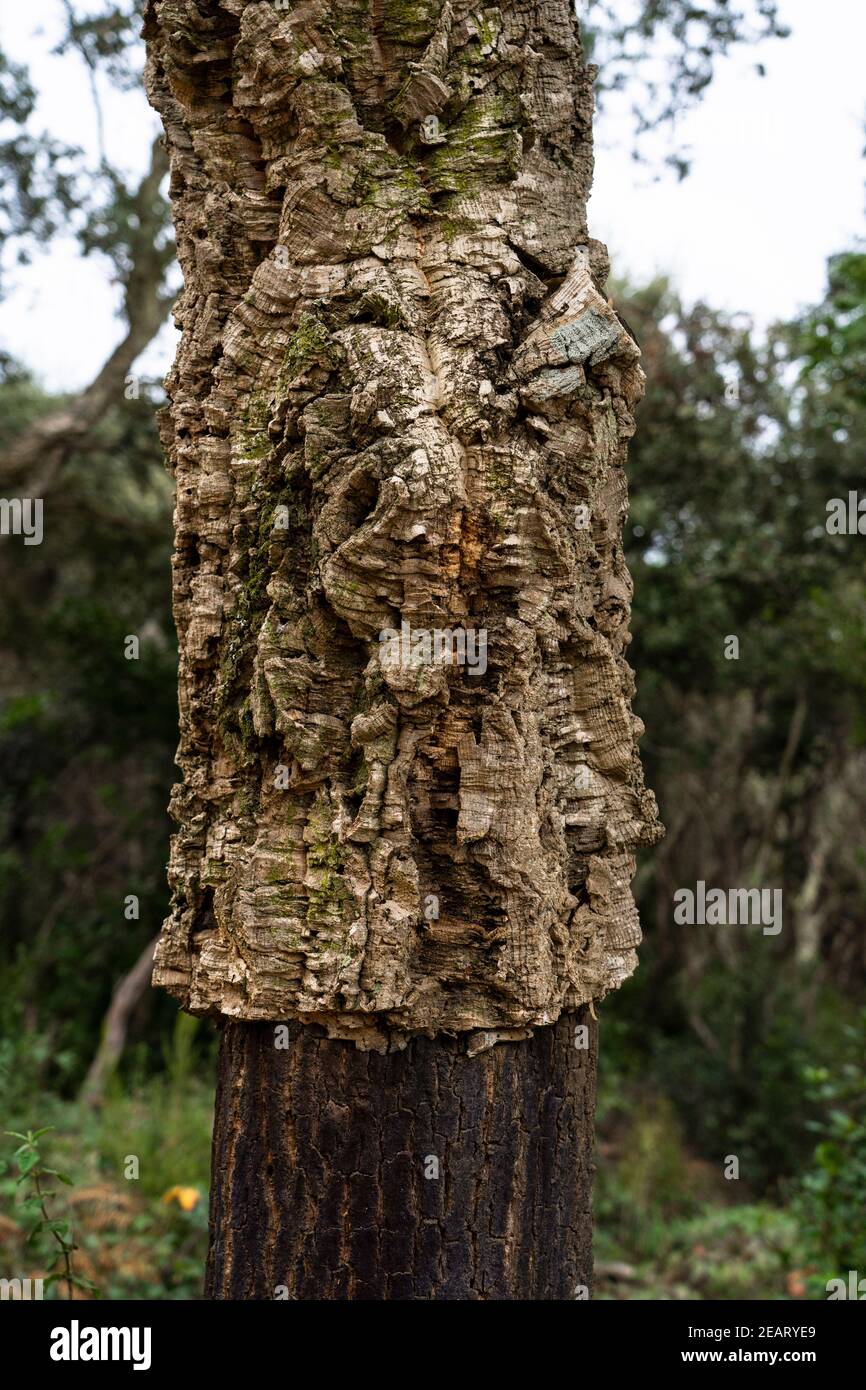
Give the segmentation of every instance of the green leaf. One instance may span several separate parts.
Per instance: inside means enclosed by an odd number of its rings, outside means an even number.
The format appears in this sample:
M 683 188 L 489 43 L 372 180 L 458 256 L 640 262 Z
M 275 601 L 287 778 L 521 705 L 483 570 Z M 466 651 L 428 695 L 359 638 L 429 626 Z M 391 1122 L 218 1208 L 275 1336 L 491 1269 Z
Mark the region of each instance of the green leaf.
M 70 1186 L 74 1186 L 74 1180 L 66 1174 L 50 1167 L 46 1167 L 42 1170 L 45 1174 L 53 1176 L 65 1184 Z
M 85 1277 L 72 1274 L 69 1278 L 68 1282 L 76 1287 L 88 1292 L 94 1292 L 98 1291 L 98 1286 L 90 1280 Z

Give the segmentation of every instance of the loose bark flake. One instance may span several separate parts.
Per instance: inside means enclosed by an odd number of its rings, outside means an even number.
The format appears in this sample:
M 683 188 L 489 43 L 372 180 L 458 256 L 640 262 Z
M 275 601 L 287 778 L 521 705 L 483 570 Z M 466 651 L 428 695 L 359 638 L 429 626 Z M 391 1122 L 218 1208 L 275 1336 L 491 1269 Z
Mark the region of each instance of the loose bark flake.
M 178 486 L 174 597 L 180 642 L 181 782 L 173 794 L 172 910 L 156 953 L 155 979 L 192 1011 L 252 1020 L 300 1019 L 365 1048 L 403 1047 L 413 1033 L 470 1033 L 469 1050 L 520 1037 L 616 987 L 633 969 L 640 930 L 630 888 L 635 849 L 660 835 L 654 796 L 644 788 L 626 651 L 632 587 L 620 541 L 628 503 L 623 463 L 643 382 L 638 348 L 602 292 L 607 253 L 587 235 L 593 70 L 585 66 L 569 0 L 518 1 L 481 9 L 440 0 L 304 3 L 289 10 L 243 0 L 148 0 L 148 90 L 165 123 L 184 290 L 175 313 L 183 330 L 163 432 Z

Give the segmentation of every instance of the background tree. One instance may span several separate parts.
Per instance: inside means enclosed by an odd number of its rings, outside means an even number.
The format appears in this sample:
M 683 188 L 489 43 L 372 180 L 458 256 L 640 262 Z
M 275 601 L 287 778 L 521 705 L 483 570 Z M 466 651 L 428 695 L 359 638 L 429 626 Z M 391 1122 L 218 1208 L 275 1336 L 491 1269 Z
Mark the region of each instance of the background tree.
M 676 139 L 677 118 L 699 101 L 711 83 L 718 63 L 735 45 L 788 36 L 789 30 L 780 22 L 778 0 L 752 0 L 736 8 L 727 0 L 714 0 L 698 5 L 689 0 L 579 0 L 578 7 L 587 54 L 599 69 L 598 91 L 601 104 L 626 105 L 634 132 L 633 159 L 652 162 L 660 158 L 682 178 L 689 172 L 689 154 Z M 653 155 L 646 153 L 646 137 L 653 132 L 668 134 L 670 146 L 666 153 L 656 141 Z M 764 76 L 764 68 L 758 63 L 757 72 Z
M 4 489 L 44 498 L 77 448 L 121 400 L 133 366 L 164 323 L 174 295 L 166 281 L 175 256 L 163 186 L 168 168 L 160 141 L 152 141 L 149 161 L 140 181 L 130 180 L 106 158 L 100 82 L 102 76 L 123 89 L 141 85 L 141 53 L 135 41 L 139 18 L 135 5 L 104 4 L 95 14 L 81 16 L 68 0 L 63 1 L 66 29 L 55 52 L 75 54 L 88 68 L 98 134 L 98 162 L 95 168 L 83 152 L 34 127 L 37 96 L 24 66 L 10 62 L 0 51 L 0 118 L 8 137 L 0 141 L 0 253 L 26 263 L 33 251 L 61 231 L 76 235 L 84 255 L 102 254 L 122 292 L 121 311 L 126 331 L 91 384 L 49 413 L 41 413 L 13 438 L 7 438 L 0 476 Z

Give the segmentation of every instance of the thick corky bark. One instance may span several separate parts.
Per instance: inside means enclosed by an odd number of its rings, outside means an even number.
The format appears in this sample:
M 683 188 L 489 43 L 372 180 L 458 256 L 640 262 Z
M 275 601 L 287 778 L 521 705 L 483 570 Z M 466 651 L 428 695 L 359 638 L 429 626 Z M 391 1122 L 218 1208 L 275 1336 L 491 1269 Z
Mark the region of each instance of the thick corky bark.
M 639 929 L 629 886 L 635 847 L 656 835 L 655 801 L 643 788 L 625 652 L 631 587 L 620 544 L 627 499 L 623 463 L 643 380 L 635 344 L 600 291 L 606 256 L 586 235 L 585 208 L 591 174 L 591 83 L 568 0 L 517 1 L 481 10 L 444 0 L 311 1 L 292 9 L 242 0 L 151 0 L 146 9 L 149 90 L 166 123 L 184 291 L 176 313 L 185 333 L 172 378 L 167 441 L 178 483 L 175 605 L 181 644 L 181 785 L 174 794 L 173 909 L 157 951 L 155 976 L 191 1010 L 250 1019 L 302 1017 L 365 1047 L 393 1047 L 415 1032 L 490 1030 L 515 1038 L 615 986 L 632 970 Z M 380 635 L 405 628 L 409 634 L 486 634 L 486 671 L 438 654 L 393 660 Z
M 291 1049 L 275 1052 L 273 1026 L 228 1022 L 223 1030 L 211 1200 L 213 1234 L 205 1293 L 217 1299 L 500 1299 L 521 1300 L 586 1298 L 591 1282 L 591 1210 L 594 1047 L 575 1048 L 573 1021 L 564 1017 L 527 1041 L 503 1043 L 468 1059 L 456 1039 L 414 1038 L 405 1050 L 381 1055 L 316 1036 L 316 1029 L 293 1023 Z M 594 1027 L 587 1014 L 578 1026 Z

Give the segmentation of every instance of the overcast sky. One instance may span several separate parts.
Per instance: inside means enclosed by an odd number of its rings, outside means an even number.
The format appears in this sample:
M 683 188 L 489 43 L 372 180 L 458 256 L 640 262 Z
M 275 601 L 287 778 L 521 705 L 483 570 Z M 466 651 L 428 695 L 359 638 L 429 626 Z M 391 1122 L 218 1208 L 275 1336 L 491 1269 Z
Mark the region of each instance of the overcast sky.
M 719 65 L 718 75 L 698 108 L 681 121 L 677 138 L 692 152 L 692 173 L 680 184 L 669 174 L 657 182 L 630 159 L 629 131 L 614 112 L 598 123 L 595 189 L 590 207 L 591 233 L 609 244 L 615 273 L 642 280 L 658 272 L 669 272 L 688 301 L 701 297 L 717 307 L 750 313 L 760 326 L 793 313 L 822 294 L 827 256 L 852 244 L 864 231 L 864 124 L 866 120 L 866 4 L 863 0 L 780 0 L 781 17 L 792 29 L 791 37 L 736 51 Z M 6 280 L 13 288 L 2 305 L 1 344 L 31 367 L 48 388 L 75 389 L 89 381 L 120 336 L 116 289 L 108 284 L 103 260 L 82 260 L 74 244 L 57 241 L 27 268 L 11 267 Z M 85 70 L 75 58 L 49 55 L 60 31 L 60 0 L 3 1 L 2 44 L 12 58 L 27 63 L 41 96 L 37 122 L 65 141 L 96 151 L 96 123 Z M 140 94 L 106 95 L 106 142 L 109 158 L 131 171 L 144 169 L 157 120 Z M 144 358 L 141 369 L 163 373 L 173 352 L 174 330 L 168 326 Z M 759 61 L 767 70 L 763 79 L 755 70 Z

